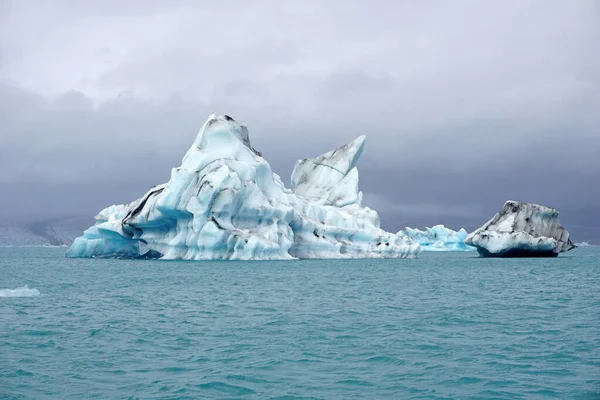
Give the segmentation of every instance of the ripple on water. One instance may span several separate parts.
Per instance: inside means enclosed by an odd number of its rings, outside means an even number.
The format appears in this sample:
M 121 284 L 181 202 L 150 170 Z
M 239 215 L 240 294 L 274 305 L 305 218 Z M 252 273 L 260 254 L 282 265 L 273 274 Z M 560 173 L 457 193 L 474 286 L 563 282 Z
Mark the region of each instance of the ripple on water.
M 181 373 L 190 371 L 193 369 L 175 366 L 171 366 L 173 367 L 169 367 L 163 368 L 161 370 L 162 372 L 171 373 Z
M 23 334 L 29 336 L 50 336 L 59 334 L 60 333 L 55 331 L 49 330 L 45 330 L 41 329 L 43 330 L 27 330 L 23 331 Z
M 197 388 L 211 392 L 216 392 L 229 395 L 238 396 L 250 395 L 256 393 L 255 391 L 247 387 L 238 385 L 234 385 L 219 381 L 212 381 L 205 383 L 196 385 Z
M 35 375 L 32 372 L 26 371 L 22 369 L 18 369 L 6 374 L 7 379 L 8 378 L 28 377 L 31 377 Z
M 600 399 L 600 316 L 600 248 L 573 252 L 573 257 L 548 260 L 485 260 L 469 254 L 425 254 L 417 260 L 323 260 L 284 262 L 172 262 L 109 260 L 67 260 L 55 250 L 0 250 L 0 287 L 18 288 L 25 281 L 47 290 L 41 297 L 0 299 L 0 377 L 2 395 L 8 398 L 59 398 L 63 399 L 110 398 L 295 398 L 420 398 L 427 399 L 460 398 L 526 399 L 531 398 Z

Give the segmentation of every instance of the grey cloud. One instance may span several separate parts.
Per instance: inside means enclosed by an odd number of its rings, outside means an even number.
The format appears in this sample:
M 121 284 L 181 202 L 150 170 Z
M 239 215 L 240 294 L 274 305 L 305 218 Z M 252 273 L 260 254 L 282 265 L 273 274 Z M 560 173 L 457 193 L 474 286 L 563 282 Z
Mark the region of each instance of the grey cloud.
M 8 173 L 0 175 L 4 209 L 15 215 L 29 215 L 34 210 L 55 215 L 90 214 L 109 203 L 130 201 L 151 185 L 167 180 L 209 112 L 226 113 L 249 126 L 252 140 L 286 182 L 296 159 L 320 154 L 365 133 L 368 145 L 359 166 L 365 201 L 379 211 L 386 229 L 437 223 L 475 227 L 498 210 L 506 198 L 544 203 L 562 209 L 565 225 L 570 217 L 585 239 L 600 238 L 600 230 L 580 215 L 597 215 L 600 174 L 597 151 L 600 146 L 600 56 L 595 48 L 600 29 L 598 4 L 590 1 L 549 4 L 545 2 L 376 2 L 370 6 L 360 1 L 322 4 L 318 2 L 289 3 L 262 1 L 250 3 L 128 2 L 124 7 L 112 2 L 15 2 L 5 2 L 0 30 L 0 168 Z

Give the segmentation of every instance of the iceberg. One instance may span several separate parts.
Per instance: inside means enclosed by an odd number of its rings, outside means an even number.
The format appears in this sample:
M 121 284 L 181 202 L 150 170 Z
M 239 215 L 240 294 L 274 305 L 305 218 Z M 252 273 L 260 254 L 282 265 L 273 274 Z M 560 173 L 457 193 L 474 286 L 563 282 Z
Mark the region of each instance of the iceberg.
M 486 257 L 554 257 L 561 253 L 577 248 L 569 238 L 569 233 L 558 221 L 558 210 L 537 204 L 513 201 L 507 201 L 504 206 L 494 217 L 481 227 L 467 236 L 465 240 L 466 244 L 476 247 L 480 255 Z
M 248 129 L 228 116 L 217 116 L 212 114 L 205 123 L 178 168 L 173 168 L 169 182 L 151 188 L 140 198 L 127 205 L 113 205 L 101 211 L 96 217 L 96 223 L 75 240 L 67 252 L 68 257 L 156 258 L 169 260 L 236 259 L 357 258 L 393 258 L 416 257 L 421 247 L 407 236 L 390 233 L 380 229 L 378 212 L 362 206 L 362 194 L 358 189 L 358 172 L 356 164 L 364 148 L 365 137 L 361 136 L 348 144 L 318 157 L 298 161 L 293 171 L 291 189 L 286 188 L 259 151 L 252 147 Z
M 477 249 L 464 243 L 467 236 L 467 231 L 462 228 L 458 231 L 447 228 L 443 225 L 436 225 L 430 228 L 426 227 L 424 231 L 407 227 L 403 230 L 398 232 L 398 235 L 404 235 L 420 245 L 422 251 L 473 251 Z

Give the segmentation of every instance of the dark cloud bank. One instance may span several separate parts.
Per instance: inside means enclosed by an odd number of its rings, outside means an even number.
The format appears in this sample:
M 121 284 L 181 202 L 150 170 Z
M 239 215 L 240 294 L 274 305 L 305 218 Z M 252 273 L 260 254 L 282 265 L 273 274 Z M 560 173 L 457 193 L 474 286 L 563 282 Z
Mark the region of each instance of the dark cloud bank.
M 368 140 L 359 168 L 365 203 L 380 212 L 383 227 L 390 230 L 443 223 L 451 227 L 473 229 L 485 222 L 509 199 L 535 202 L 559 208 L 562 221 L 576 241 L 600 242 L 600 111 L 599 58 L 596 48 L 600 20 L 596 2 L 581 2 L 551 6 L 546 2 L 490 3 L 468 2 L 423 6 L 382 2 L 379 8 L 348 2 L 332 8 L 310 3 L 301 10 L 259 1 L 255 9 L 234 8 L 226 18 L 220 9 L 197 8 L 194 3 L 169 6 L 132 2 L 126 9 L 77 7 L 57 7 L 45 24 L 57 38 L 41 38 L 49 32 L 24 31 L 17 23 L 28 17 L 35 19 L 40 10 L 8 2 L 0 54 L 0 163 L 1 225 L 72 216 L 92 216 L 104 206 L 134 200 L 150 186 L 168 180 L 171 168 L 176 166 L 210 112 L 225 113 L 248 125 L 253 143 L 287 183 L 296 159 L 315 156 L 366 133 Z M 81 18 L 87 23 L 82 33 L 85 43 L 65 34 Z M 135 36 L 154 26 L 160 27 L 151 39 L 165 39 L 151 45 Z M 228 31 L 214 21 L 217 16 L 230 22 Z M 106 32 L 106 23 L 112 21 L 116 32 Z M 44 76 L 43 60 L 48 62 L 48 78 Z M 63 47 L 81 51 L 76 54 L 59 50 Z M 42 48 L 31 43 L 40 38 Z

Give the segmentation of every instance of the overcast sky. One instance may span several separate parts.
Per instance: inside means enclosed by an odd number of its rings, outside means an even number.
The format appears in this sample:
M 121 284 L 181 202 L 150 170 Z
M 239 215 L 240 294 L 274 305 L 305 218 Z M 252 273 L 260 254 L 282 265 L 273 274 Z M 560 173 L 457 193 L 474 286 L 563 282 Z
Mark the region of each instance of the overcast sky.
M 484 223 L 509 199 L 531 201 L 559 208 L 562 221 L 576 240 L 600 241 L 600 83 L 600 2 L 594 0 L 552 1 L 211 1 L 34 1 L 0 0 L 0 218 L 7 221 L 94 214 L 107 205 L 132 201 L 154 184 L 166 182 L 210 112 L 228 114 L 249 127 L 251 140 L 286 182 L 297 158 L 313 157 L 366 133 L 368 143 L 358 167 L 366 203 L 380 212 L 384 229 L 396 230 L 408 225 L 418 227 L 439 223 L 471 230 Z

